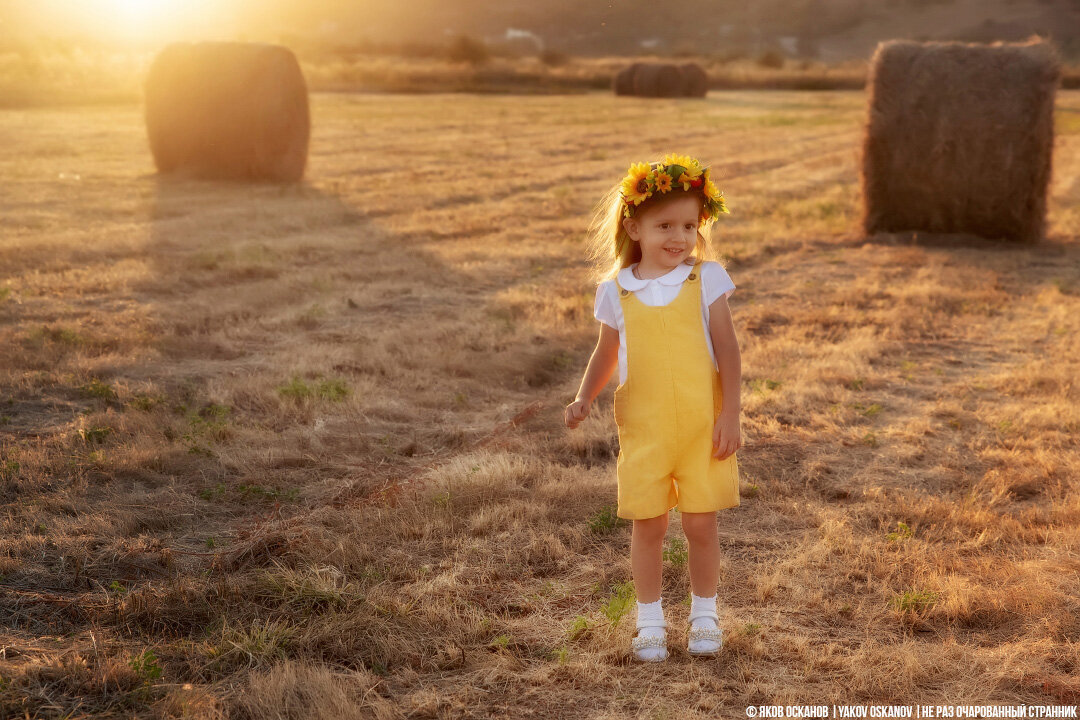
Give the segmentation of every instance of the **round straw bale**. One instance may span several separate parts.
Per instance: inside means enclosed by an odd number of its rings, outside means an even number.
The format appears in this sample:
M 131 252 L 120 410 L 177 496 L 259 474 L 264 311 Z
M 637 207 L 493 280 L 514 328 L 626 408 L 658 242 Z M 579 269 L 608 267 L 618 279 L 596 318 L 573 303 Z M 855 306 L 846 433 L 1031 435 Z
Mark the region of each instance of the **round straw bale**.
M 863 201 L 862 227 L 866 233 L 920 230 L 932 233 L 966 233 L 994 239 L 1005 238 L 1027 242 L 1038 241 L 1044 232 L 1047 187 L 1051 169 L 1055 93 L 1061 74 L 1059 57 L 1050 44 L 1037 38 L 1024 43 L 971 44 L 955 42 L 888 41 L 878 45 L 871 62 L 867 121 L 864 133 L 860 173 Z
M 647 63 L 643 62 L 638 64 L 638 66 L 632 77 L 633 87 L 633 94 L 640 97 L 650 97 L 655 96 L 656 74 L 658 63 Z
M 680 97 L 683 93 L 684 81 L 679 66 L 672 64 L 662 64 L 657 77 L 657 84 L 658 92 L 660 97 Z
M 704 69 L 697 63 L 689 62 L 679 66 L 683 79 L 682 95 L 689 97 L 705 97 L 707 93 L 707 75 Z
M 647 97 L 679 97 L 682 93 L 682 76 L 678 66 L 668 63 L 643 63 L 634 76 L 634 90 L 636 95 Z
M 639 62 L 635 62 L 616 73 L 613 78 L 613 89 L 616 95 L 634 95 L 634 77 L 636 72 L 643 64 Z
M 310 132 L 310 116 L 306 84 L 295 55 L 285 47 L 258 43 L 207 42 L 199 43 L 177 43 L 167 46 L 153 61 L 145 82 L 145 117 L 151 151 L 159 173 L 178 171 L 197 177 L 282 181 L 296 181 L 302 178 L 306 164 Z

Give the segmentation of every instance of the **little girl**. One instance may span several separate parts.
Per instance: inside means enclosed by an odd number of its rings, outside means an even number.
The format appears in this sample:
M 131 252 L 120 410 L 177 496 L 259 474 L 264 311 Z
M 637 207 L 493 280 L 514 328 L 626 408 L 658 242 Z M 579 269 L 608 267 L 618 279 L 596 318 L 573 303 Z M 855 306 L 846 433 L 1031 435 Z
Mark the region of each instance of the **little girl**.
M 662 162 L 632 164 L 626 177 L 606 194 L 592 225 L 590 255 L 601 272 L 593 315 L 601 322 L 600 335 L 575 400 L 564 410 L 567 427 L 574 428 L 590 413 L 591 405 L 618 365 L 620 379 L 614 395 L 614 414 L 620 445 L 617 463 L 618 517 L 632 519 L 631 565 L 637 600 L 637 635 L 631 643 L 636 659 L 659 662 L 667 658 L 666 627 L 661 602 L 662 545 L 671 508 L 678 506 L 688 543 L 692 599 L 687 651 L 693 655 L 716 655 L 722 645 L 716 594 L 720 556 L 716 511 L 739 505 L 739 475 L 735 452 L 742 444 L 739 427 L 741 360 L 727 301 L 735 287 L 723 266 L 712 259 L 701 227 L 727 211 L 723 197 L 709 177 L 710 170 L 689 156 L 667 155 Z

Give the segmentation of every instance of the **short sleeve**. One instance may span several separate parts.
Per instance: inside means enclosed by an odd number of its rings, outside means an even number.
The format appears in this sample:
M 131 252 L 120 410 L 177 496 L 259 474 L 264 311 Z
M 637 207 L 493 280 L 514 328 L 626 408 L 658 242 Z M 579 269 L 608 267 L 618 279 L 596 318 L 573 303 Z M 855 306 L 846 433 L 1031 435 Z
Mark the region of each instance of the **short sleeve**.
M 736 287 L 725 269 L 720 263 L 713 261 L 703 262 L 702 271 L 706 302 L 710 306 L 722 296 L 729 297 Z
M 609 294 L 607 291 L 610 281 L 605 281 L 598 284 L 594 305 L 594 317 L 601 322 L 608 325 L 613 329 L 617 329 L 617 322 L 614 311 L 609 300 Z

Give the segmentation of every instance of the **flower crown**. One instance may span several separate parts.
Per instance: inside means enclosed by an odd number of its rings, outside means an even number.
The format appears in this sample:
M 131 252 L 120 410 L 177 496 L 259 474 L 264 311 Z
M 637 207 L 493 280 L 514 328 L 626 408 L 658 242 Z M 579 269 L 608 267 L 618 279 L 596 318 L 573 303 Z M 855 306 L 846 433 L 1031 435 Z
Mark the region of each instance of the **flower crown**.
M 632 217 L 637 206 L 657 192 L 663 194 L 669 192 L 675 185 L 682 184 L 684 192 L 693 188 L 701 188 L 705 198 L 699 220 L 703 222 L 717 217 L 722 213 L 729 213 L 722 194 L 709 177 L 710 167 L 702 168 L 699 162 L 690 156 L 669 154 L 659 163 L 636 163 L 631 165 L 627 175 L 621 182 L 621 195 L 624 206 L 624 217 Z

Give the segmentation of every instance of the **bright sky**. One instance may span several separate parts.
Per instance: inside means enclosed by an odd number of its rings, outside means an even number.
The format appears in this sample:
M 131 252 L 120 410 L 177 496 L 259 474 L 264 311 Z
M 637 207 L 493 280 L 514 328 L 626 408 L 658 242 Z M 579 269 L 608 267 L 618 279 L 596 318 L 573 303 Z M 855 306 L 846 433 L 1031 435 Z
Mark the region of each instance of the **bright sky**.
M 68 34 L 85 34 L 104 39 L 133 40 L 174 40 L 196 35 L 203 39 L 230 39 L 244 26 L 240 21 L 250 3 L 246 0 L 16 0 L 0 3 L 0 15 L 7 30 L 21 33 L 47 35 Z
M 173 25 L 184 19 L 183 15 L 192 11 L 187 3 L 182 4 L 177 0 L 99 0 L 98 4 L 103 14 L 114 17 L 109 23 L 123 34 L 134 34 L 143 35 L 153 31 L 161 31 L 165 25 Z

